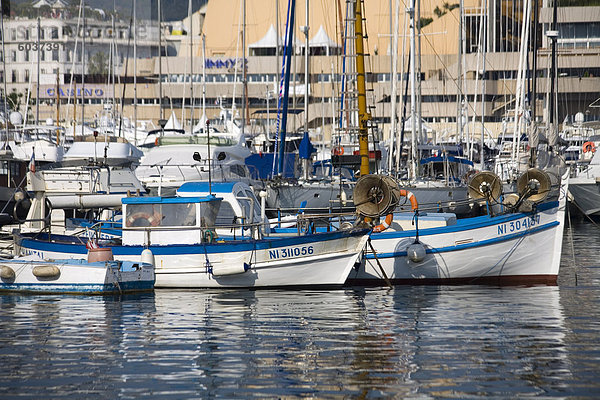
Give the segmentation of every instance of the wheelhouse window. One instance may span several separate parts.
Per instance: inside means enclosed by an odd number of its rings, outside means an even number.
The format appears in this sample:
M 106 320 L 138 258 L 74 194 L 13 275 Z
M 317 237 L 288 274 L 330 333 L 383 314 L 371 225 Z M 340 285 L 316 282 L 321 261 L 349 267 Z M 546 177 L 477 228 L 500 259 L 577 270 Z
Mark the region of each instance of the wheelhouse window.
M 129 204 L 126 208 L 126 227 L 157 227 L 161 226 L 166 227 L 191 226 L 196 226 L 196 210 L 195 203 L 175 203 L 173 204 Z
M 210 201 L 208 202 L 191 202 L 127 204 L 125 210 L 125 227 L 130 228 L 165 227 L 199 227 L 203 228 L 214 227 L 217 214 L 219 210 L 220 201 Z

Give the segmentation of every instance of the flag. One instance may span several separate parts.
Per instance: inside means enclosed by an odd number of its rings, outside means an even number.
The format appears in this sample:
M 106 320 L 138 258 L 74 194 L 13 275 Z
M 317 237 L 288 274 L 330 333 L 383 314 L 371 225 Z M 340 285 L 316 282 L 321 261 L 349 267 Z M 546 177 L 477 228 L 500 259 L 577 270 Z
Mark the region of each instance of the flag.
M 99 246 L 96 240 L 91 238 L 87 241 L 86 246 L 87 250 L 99 248 Z
M 34 173 L 36 172 L 35 159 L 35 154 L 33 151 L 32 154 L 28 167 L 30 172 Z

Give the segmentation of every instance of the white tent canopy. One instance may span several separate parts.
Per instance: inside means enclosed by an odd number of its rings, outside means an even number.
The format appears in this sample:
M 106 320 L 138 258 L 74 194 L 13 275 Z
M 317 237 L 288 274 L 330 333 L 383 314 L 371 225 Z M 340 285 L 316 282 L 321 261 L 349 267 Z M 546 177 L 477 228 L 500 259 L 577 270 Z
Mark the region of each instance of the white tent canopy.
M 53 9 L 63 9 L 68 7 L 69 5 L 68 3 L 62 0 L 56 0 L 56 1 L 52 6 Z
M 276 47 L 277 43 L 277 34 L 273 25 L 270 26 L 265 36 L 258 41 L 248 46 L 250 49 L 255 48 L 267 48 Z M 281 47 L 283 44 L 283 39 L 284 38 L 280 37 L 279 43 Z
M 277 34 L 273 25 L 270 26 L 266 34 L 258 41 L 249 45 L 248 47 L 252 56 L 268 56 L 277 54 L 275 50 L 277 46 Z M 305 46 L 304 42 L 297 39 L 294 35 L 293 39 L 294 47 L 297 48 L 301 48 Z M 285 44 L 285 39 L 280 36 L 279 42 L 280 50 L 281 54 L 283 52 L 283 48 Z
M 340 46 L 328 36 L 323 26 L 321 25 L 318 31 L 315 35 L 310 41 L 308 46 L 312 49 L 320 49 L 322 50 L 317 50 L 316 54 L 321 55 L 329 55 L 333 53 L 337 54 L 341 46 Z M 311 50 L 311 53 L 315 53 L 315 50 Z
M 34 8 L 40 8 L 44 6 L 51 6 L 51 2 L 50 4 L 47 0 L 40 0 L 36 2 L 31 6 Z

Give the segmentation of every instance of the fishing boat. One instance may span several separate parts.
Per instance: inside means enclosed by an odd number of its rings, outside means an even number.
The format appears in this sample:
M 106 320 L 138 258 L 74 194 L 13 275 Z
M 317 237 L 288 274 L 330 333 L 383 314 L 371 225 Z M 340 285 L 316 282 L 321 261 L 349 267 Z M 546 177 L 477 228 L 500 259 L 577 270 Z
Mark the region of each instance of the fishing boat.
M 111 249 L 115 259 L 125 261 L 137 260 L 145 249 L 149 249 L 155 258 L 156 287 L 202 288 L 267 287 L 296 287 L 339 286 L 344 284 L 352 268 L 361 262 L 361 255 L 368 237 L 369 229 L 356 228 L 320 233 L 305 232 L 275 237 L 262 236 L 262 223 L 247 224 L 249 235 L 242 238 L 232 238 L 220 237 L 214 228 L 220 205 L 222 200 L 212 195 L 199 197 L 127 197 L 122 199 L 123 221 L 122 238 L 100 239 L 96 242 L 101 247 Z M 86 241 L 81 237 L 43 233 L 29 234 L 15 234 L 15 253 L 21 255 L 34 254 L 42 258 L 79 258 L 87 252 Z
M 153 290 L 155 281 L 154 268 L 152 262 L 136 261 L 118 261 L 108 260 L 91 262 L 85 259 L 72 259 L 44 260 L 36 256 L 28 256 L 12 259 L 0 260 L 0 291 L 7 292 L 51 293 L 56 294 L 118 294 L 147 291 Z M 151 256 L 144 261 L 151 261 Z
M 485 215 L 460 219 L 449 213 L 427 213 L 419 212 L 417 203 L 412 194 L 394 184 L 389 177 L 368 175 L 358 181 L 354 195 L 355 201 L 359 200 L 358 210 L 364 217 L 377 219 L 377 214 L 383 217 L 373 230 L 370 250 L 366 255 L 366 263 L 351 273 L 348 283 L 357 284 L 452 284 L 464 283 L 481 284 L 485 283 L 502 284 L 556 284 L 561 256 L 567 187 L 567 174 L 559 188 L 552 188 L 551 181 L 545 171 L 530 169 L 519 177 L 517 183 L 518 193 L 502 194 L 502 185 L 499 178 L 491 172 L 480 172 L 471 179 L 469 186 L 469 194 L 473 200 L 482 204 Z M 413 211 L 409 213 L 395 213 L 395 201 L 388 200 L 403 197 L 412 199 Z

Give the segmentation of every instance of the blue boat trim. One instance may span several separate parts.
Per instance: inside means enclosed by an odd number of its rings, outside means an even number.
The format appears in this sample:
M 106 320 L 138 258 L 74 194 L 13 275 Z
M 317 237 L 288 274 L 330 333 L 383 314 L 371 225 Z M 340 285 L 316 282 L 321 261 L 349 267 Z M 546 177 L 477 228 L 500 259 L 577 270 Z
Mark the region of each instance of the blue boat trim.
M 154 287 L 154 280 L 148 281 L 139 281 L 119 282 L 119 286 L 112 284 L 51 284 L 47 283 L 43 284 L 33 283 L 14 284 L 0 283 L 0 292 L 11 291 L 43 293 L 66 294 L 116 294 L 141 291 L 151 291 Z
M 492 217 L 488 216 L 489 215 L 464 219 L 458 219 L 456 224 L 446 226 L 423 229 L 419 229 L 419 236 L 436 235 L 442 233 L 458 232 L 500 224 L 525 218 L 531 218 L 538 213 L 543 212 L 558 207 L 558 201 L 550 202 L 539 205 L 537 209 L 537 213 L 521 213 L 500 215 Z M 374 233 L 372 237 L 376 239 L 379 238 L 385 239 L 394 238 L 402 238 L 414 236 L 416 230 L 398 231 L 399 232 L 384 231 L 380 233 Z
M 426 254 L 437 254 L 461 250 L 471 248 L 481 247 L 503 242 L 529 235 L 554 227 L 560 224 L 558 221 L 554 221 L 547 224 L 543 225 L 521 232 L 510 234 L 496 238 L 488 239 L 471 243 L 462 244 L 453 246 L 449 246 L 441 248 L 426 248 Z M 377 253 L 377 258 L 381 259 L 385 258 L 406 257 L 408 252 L 402 250 L 401 252 L 383 253 Z M 371 254 L 366 254 L 366 259 L 375 259 L 375 255 Z
M 258 240 L 237 240 L 233 243 L 226 241 L 203 244 L 177 245 L 151 245 L 147 247 L 156 255 L 200 254 L 229 253 L 244 251 L 261 250 L 271 249 L 324 242 L 339 239 L 345 237 L 361 236 L 368 233 L 368 229 L 356 229 L 349 231 L 340 231 L 325 233 L 311 234 L 303 236 L 275 238 L 269 238 Z M 85 255 L 88 251 L 84 242 L 75 242 L 73 237 L 61 235 L 36 234 L 36 238 L 29 238 L 25 233 L 19 237 L 21 246 L 34 251 L 43 252 L 47 251 L 54 252 Z M 110 243 L 104 244 L 100 243 L 102 247 L 112 248 L 113 255 L 139 255 L 146 246 L 141 245 L 131 246 Z M 55 241 L 48 241 L 49 237 Z

